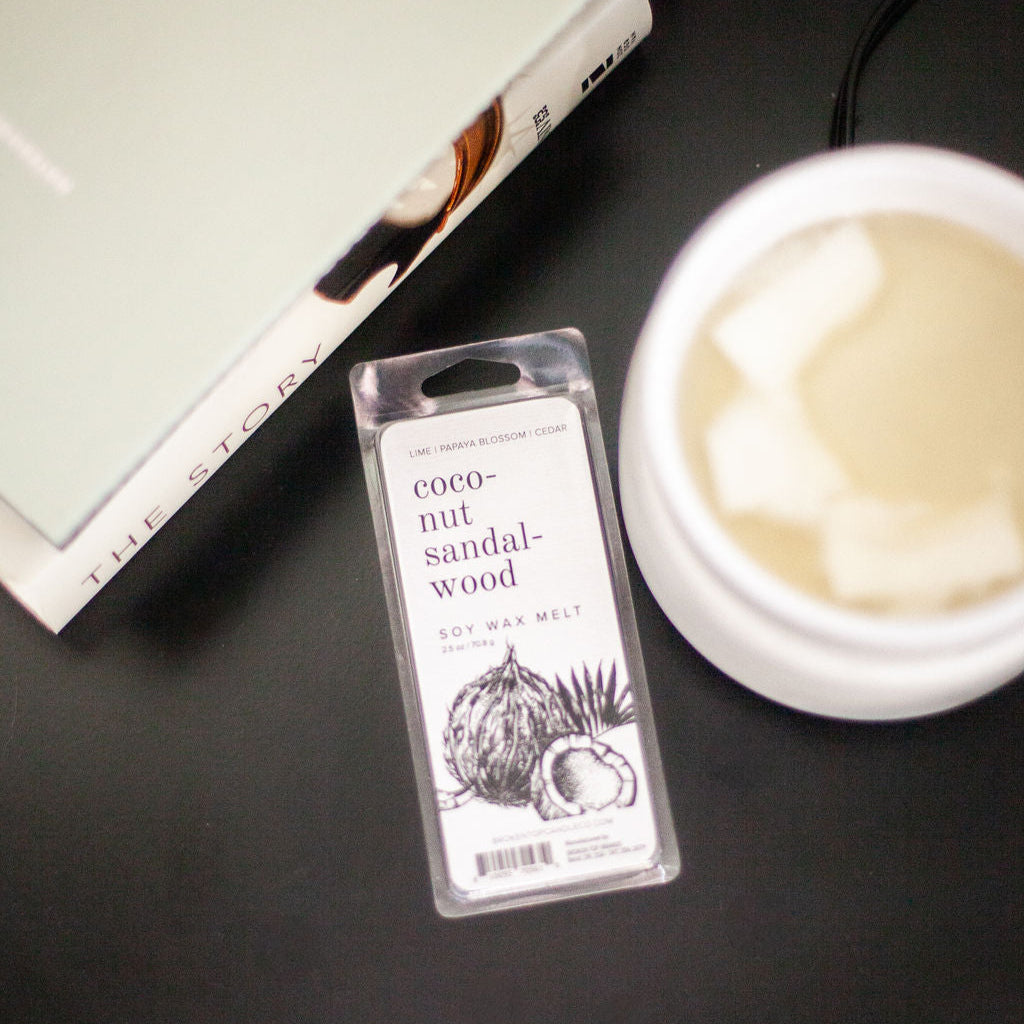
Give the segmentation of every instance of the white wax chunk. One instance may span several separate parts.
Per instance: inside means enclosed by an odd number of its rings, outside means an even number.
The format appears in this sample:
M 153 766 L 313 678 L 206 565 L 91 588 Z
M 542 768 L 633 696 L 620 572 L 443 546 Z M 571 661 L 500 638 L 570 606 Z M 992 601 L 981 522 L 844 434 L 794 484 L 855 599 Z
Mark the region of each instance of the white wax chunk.
M 766 395 L 748 391 L 734 398 L 712 421 L 706 435 L 706 450 L 716 496 L 724 513 L 735 514 L 759 514 L 797 525 L 815 524 L 821 519 L 827 500 L 846 486 L 846 478 L 838 463 L 820 442 L 795 399 L 785 395 Z
M 918 608 L 939 608 L 959 596 L 968 596 L 1024 571 L 1024 545 L 1015 523 L 1009 499 L 995 493 L 953 513 L 939 514 L 915 504 L 895 504 L 864 496 L 840 497 L 832 504 L 823 524 L 823 554 L 827 575 L 837 597 L 848 600 Z
M 754 387 L 768 389 L 790 386 L 803 365 L 831 331 L 846 322 L 866 307 L 880 287 L 883 273 L 881 263 L 865 228 L 852 220 L 830 229 L 795 259 L 790 255 L 782 261 L 777 273 L 758 280 L 750 295 L 744 299 L 712 329 L 713 342 Z

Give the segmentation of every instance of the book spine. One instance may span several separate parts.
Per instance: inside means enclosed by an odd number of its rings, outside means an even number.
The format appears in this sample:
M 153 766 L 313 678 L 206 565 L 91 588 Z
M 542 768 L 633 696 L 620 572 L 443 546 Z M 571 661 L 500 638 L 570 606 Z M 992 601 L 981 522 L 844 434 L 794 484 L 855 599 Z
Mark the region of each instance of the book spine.
M 143 464 L 63 548 L 55 548 L 12 509 L 0 502 L 0 577 L 9 591 L 46 627 L 58 632 L 146 543 L 366 317 L 423 261 L 651 30 L 651 10 L 648 0 L 594 0 L 511 82 L 493 106 L 500 112 L 500 133 L 491 132 L 485 159 L 480 160 L 477 136 L 468 131 L 468 153 L 476 159 L 477 179 L 462 182 L 429 234 L 413 240 L 413 252 L 408 252 L 409 235 L 403 235 L 404 255 L 359 278 L 340 300 L 322 285 L 302 296 L 243 356 Z

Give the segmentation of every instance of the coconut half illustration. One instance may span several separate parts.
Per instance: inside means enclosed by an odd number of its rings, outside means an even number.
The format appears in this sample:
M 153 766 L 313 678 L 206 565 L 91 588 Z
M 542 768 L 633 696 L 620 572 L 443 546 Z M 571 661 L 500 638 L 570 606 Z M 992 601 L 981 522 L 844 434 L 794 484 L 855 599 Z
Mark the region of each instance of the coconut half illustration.
M 632 768 L 624 757 L 607 745 L 586 734 L 571 734 L 560 737 L 549 744 L 541 756 L 532 786 L 533 803 L 541 817 L 547 819 L 581 814 L 590 810 L 600 810 L 611 806 L 624 807 L 632 805 L 636 797 L 636 777 Z

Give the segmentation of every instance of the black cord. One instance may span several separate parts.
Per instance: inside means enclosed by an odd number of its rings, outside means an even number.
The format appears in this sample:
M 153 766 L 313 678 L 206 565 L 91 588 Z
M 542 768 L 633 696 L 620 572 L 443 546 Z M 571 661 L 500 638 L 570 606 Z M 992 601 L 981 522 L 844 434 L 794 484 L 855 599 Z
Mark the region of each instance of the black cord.
M 873 52 L 888 32 L 914 4 L 917 0 L 883 0 L 876 8 L 860 34 L 837 92 L 830 131 L 829 144 L 832 149 L 853 145 L 855 138 L 857 89 L 864 70 Z

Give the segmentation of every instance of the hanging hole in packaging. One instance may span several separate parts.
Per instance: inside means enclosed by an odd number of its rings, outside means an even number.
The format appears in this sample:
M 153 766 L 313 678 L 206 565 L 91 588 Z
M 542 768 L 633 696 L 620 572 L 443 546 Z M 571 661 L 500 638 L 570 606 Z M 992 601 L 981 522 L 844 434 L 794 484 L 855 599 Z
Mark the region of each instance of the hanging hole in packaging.
M 351 372 L 351 384 L 410 736 L 436 906 L 444 916 L 458 916 L 670 880 L 679 867 L 584 340 L 580 332 L 566 329 L 359 364 Z
M 473 358 L 467 358 L 459 361 L 441 371 L 430 376 L 423 381 L 421 388 L 424 395 L 429 398 L 452 396 L 466 391 L 483 390 L 514 385 L 520 378 L 520 371 L 513 363 Z

